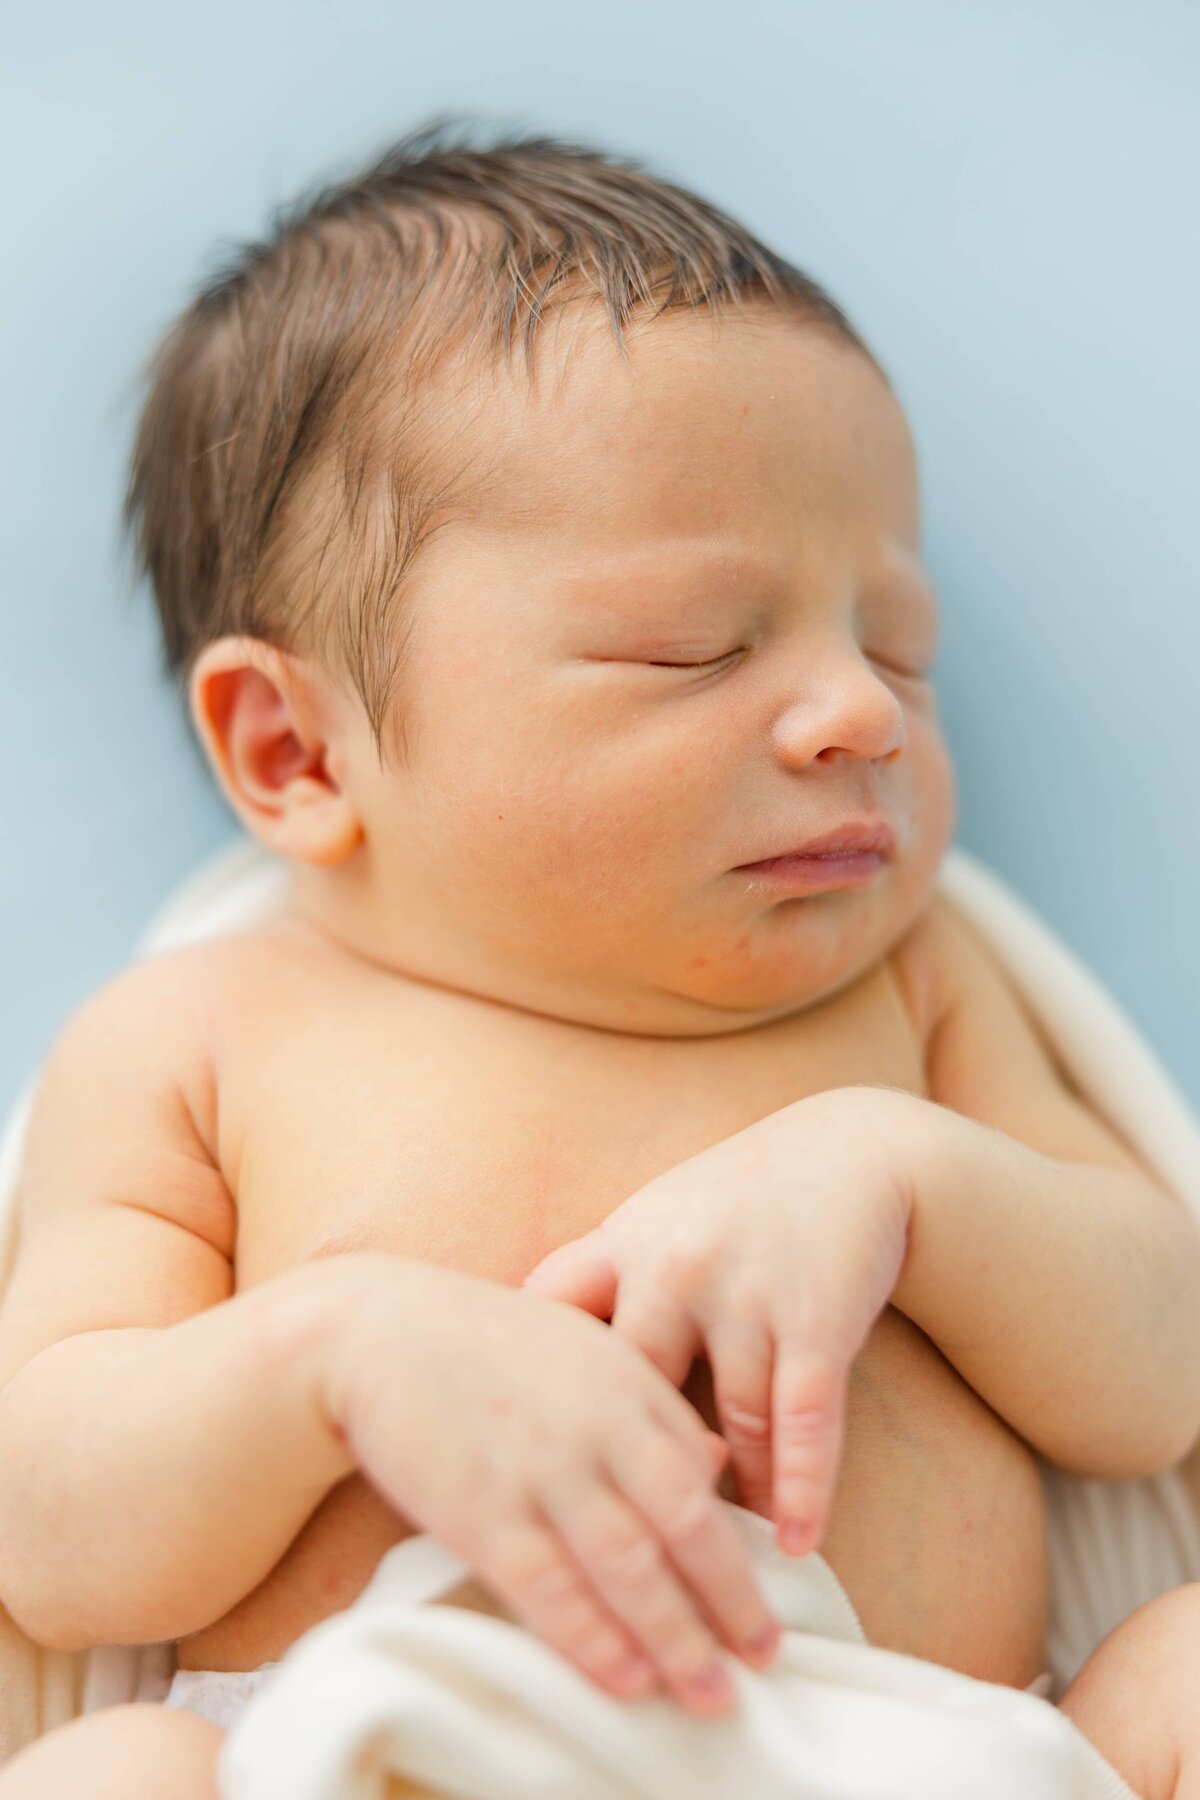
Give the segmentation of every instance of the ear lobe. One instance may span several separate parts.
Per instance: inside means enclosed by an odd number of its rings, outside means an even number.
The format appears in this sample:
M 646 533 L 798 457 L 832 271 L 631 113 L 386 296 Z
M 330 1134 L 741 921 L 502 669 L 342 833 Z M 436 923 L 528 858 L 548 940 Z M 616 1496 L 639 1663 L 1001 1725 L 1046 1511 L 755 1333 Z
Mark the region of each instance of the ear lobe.
M 205 647 L 197 659 L 189 681 L 189 700 L 194 726 L 229 804 L 252 833 L 278 854 L 320 865 L 332 865 L 348 857 L 364 836 L 356 811 L 327 768 L 329 746 L 320 716 L 319 700 L 293 658 L 256 639 L 227 638 Z

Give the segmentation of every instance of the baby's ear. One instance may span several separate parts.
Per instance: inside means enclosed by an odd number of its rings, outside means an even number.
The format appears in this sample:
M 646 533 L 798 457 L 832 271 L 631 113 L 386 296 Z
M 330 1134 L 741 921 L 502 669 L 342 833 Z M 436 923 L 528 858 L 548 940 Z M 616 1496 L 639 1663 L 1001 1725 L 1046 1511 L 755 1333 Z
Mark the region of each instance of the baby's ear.
M 229 803 L 250 832 L 275 853 L 310 864 L 329 865 L 345 860 L 363 838 L 362 825 L 355 808 L 339 780 L 341 759 L 328 683 L 298 658 L 253 637 L 223 637 L 200 651 L 187 684 L 189 705 L 196 732 Z

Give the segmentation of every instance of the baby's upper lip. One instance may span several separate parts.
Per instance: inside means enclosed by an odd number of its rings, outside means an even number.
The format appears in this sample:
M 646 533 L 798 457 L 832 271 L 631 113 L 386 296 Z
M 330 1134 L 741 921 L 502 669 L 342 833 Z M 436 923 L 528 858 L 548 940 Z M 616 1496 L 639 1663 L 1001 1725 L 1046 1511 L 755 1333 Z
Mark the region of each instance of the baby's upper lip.
M 741 869 L 757 866 L 757 862 L 771 861 L 788 856 L 808 856 L 874 852 L 886 858 L 894 857 L 896 850 L 896 836 L 890 824 L 884 818 L 870 818 L 847 822 L 815 838 L 771 851 L 755 862 L 738 865 Z

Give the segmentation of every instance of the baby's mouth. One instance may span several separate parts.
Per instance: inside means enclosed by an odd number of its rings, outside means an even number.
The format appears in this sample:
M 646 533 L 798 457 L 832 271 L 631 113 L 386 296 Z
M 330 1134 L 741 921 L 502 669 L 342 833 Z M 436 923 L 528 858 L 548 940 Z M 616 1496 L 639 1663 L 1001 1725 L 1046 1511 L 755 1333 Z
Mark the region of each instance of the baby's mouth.
M 797 846 L 755 862 L 738 865 L 735 871 L 769 883 L 798 886 L 812 892 L 838 887 L 862 887 L 874 879 L 886 861 L 895 856 L 897 845 L 895 832 L 885 819 L 878 818 L 849 822 Z

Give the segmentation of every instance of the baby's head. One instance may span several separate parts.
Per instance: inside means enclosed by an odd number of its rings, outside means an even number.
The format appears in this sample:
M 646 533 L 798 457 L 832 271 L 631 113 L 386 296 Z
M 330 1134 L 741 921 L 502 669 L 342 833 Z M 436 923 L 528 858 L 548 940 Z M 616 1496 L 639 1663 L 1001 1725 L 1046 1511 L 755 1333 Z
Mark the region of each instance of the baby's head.
M 953 827 L 954 788 L 928 672 L 936 651 L 937 601 L 921 568 L 916 460 L 904 417 L 881 370 L 839 309 L 812 282 L 703 200 L 603 154 L 541 138 L 474 147 L 437 126 L 411 135 L 365 174 L 294 208 L 201 295 L 160 348 L 134 454 L 128 515 L 158 602 L 167 655 L 218 781 L 245 827 L 295 865 L 294 904 L 306 928 L 403 974 L 557 1017 L 654 1036 L 723 1034 L 781 1017 L 848 984 L 903 936 L 925 906 Z M 818 890 L 741 869 L 865 818 L 892 826 L 896 852 L 873 873 Z

